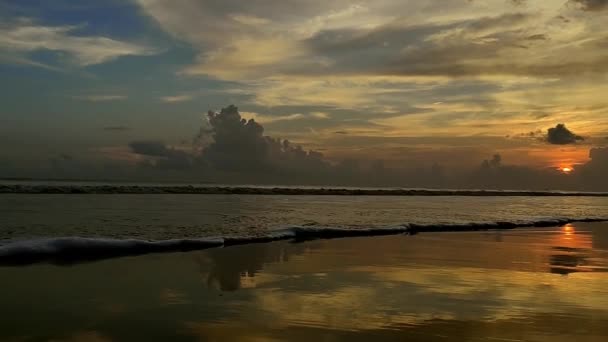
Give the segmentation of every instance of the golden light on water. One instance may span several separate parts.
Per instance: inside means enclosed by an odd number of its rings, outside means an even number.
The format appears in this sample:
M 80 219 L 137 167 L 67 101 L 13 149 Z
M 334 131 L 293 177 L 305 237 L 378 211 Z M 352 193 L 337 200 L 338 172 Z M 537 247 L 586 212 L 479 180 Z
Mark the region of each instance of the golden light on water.
M 574 171 L 574 168 L 570 166 L 561 166 L 557 169 L 560 171 L 565 174 L 569 174 Z
M 568 240 L 572 239 L 572 235 L 574 235 L 575 231 L 574 226 L 570 224 L 566 224 L 562 229 L 565 235 L 567 240 Z

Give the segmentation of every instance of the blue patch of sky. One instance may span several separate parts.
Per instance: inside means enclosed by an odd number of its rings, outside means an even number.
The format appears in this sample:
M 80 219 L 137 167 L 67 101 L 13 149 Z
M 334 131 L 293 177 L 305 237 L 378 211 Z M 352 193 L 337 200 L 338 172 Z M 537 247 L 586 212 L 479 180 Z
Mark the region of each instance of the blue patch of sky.
M 72 35 L 101 35 L 121 40 L 142 42 L 159 49 L 160 53 L 149 56 L 126 56 L 101 64 L 79 67 L 65 62 L 70 59 L 61 52 L 41 50 L 26 54 L 28 59 L 57 67 L 59 71 L 33 66 L 0 64 L 0 102 L 0 118 L 4 124 L 3 133 L 22 132 L 26 124 L 30 129 L 51 137 L 58 137 L 84 131 L 99 137 L 107 133 L 101 129 L 105 126 L 127 125 L 138 127 L 129 133 L 169 140 L 193 136 L 206 110 L 216 110 L 229 104 L 243 104 L 250 98 L 246 95 L 232 94 L 223 91 L 237 87 L 236 83 L 214 80 L 209 78 L 180 76 L 179 71 L 195 59 L 197 52 L 185 44 L 175 41 L 139 12 L 139 8 L 129 1 L 97 1 L 89 0 L 73 1 L 63 0 L 51 1 L 45 0 L 7 1 L 0 0 L 1 17 L 26 17 L 32 19 L 38 24 L 48 26 L 81 25 Z M 162 96 L 190 95 L 192 99 L 184 102 L 168 103 L 161 101 Z M 87 101 L 90 96 L 125 96 L 125 98 L 105 101 Z
M 57 72 L 39 68 L 0 65 L 3 76 L 0 80 L 0 118 L 4 118 L 6 133 L 23 131 L 23 127 L 27 125 L 30 129 L 39 131 L 48 138 L 74 135 L 74 131 L 88 131 L 87 140 L 104 140 L 102 136 L 107 136 L 106 144 L 112 144 L 112 137 L 102 130 L 103 127 L 124 125 L 134 128 L 126 134 L 135 135 L 139 138 L 160 139 L 173 142 L 192 137 L 201 123 L 204 113 L 211 109 L 218 109 L 231 103 L 239 104 L 246 101 L 246 96 L 223 92 L 235 88 L 235 84 L 202 77 L 179 76 L 177 72 L 194 57 L 194 51 L 186 47 L 172 49 L 158 55 L 125 57 L 103 64 Z M 161 97 L 185 95 L 193 96 L 191 100 L 174 103 L 164 103 Z M 90 96 L 124 96 L 127 98 L 104 101 L 89 101 Z
M 149 19 L 141 15 L 137 6 L 134 2 L 125 0 L 117 1 L 107 0 L 103 1 L 95 0 L 26 0 L 22 1 L 3 1 L 2 7 L 5 17 L 34 19 L 35 23 L 51 26 L 78 26 L 78 32 L 83 35 L 95 34 L 100 35 L 109 35 L 113 37 L 132 37 L 137 36 L 141 33 L 142 27 L 149 26 Z

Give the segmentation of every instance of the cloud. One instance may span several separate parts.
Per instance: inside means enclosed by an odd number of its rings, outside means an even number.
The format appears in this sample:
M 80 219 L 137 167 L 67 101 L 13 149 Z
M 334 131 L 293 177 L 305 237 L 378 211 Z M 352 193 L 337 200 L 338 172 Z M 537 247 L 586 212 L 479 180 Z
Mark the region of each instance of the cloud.
M 547 134 L 547 141 L 551 144 L 562 145 L 573 144 L 579 141 L 585 140 L 580 136 L 575 134 L 571 131 L 563 124 L 558 124 L 554 127 L 548 129 Z
M 176 103 L 188 101 L 192 100 L 192 96 L 190 95 L 177 95 L 173 96 L 167 96 L 161 97 L 161 101 L 167 103 Z
M 325 65 L 297 66 L 288 71 L 299 75 L 316 74 L 404 76 L 409 77 L 446 77 L 511 76 L 544 78 L 566 76 L 572 77 L 583 74 L 594 74 L 608 69 L 608 58 L 594 52 L 600 48 L 605 38 L 600 35 L 590 39 L 580 49 L 580 54 L 572 55 L 561 46 L 549 44 L 546 33 L 533 33 L 531 23 L 534 16 L 528 13 L 510 13 L 497 16 L 472 19 L 443 24 L 427 24 L 416 26 L 394 24 L 368 30 L 363 29 L 345 29 L 320 31 L 305 42 L 317 57 L 332 62 Z M 554 61 L 546 58 L 547 49 L 565 57 Z
M 331 119 L 328 113 L 316 111 L 312 111 L 312 112 L 304 114 L 305 113 L 296 113 L 284 115 L 268 115 L 262 114 L 255 112 L 242 112 L 243 116 L 254 119 L 257 122 L 266 124 L 277 123 L 288 121 L 293 121 L 301 124 L 305 121 L 311 122 L 308 120 L 314 121 Z
M 208 118 L 213 141 L 202 150 L 202 158 L 218 170 L 236 172 L 246 170 L 250 172 L 281 172 L 304 173 L 312 171 L 321 172 L 328 166 L 320 153 L 313 151 L 304 151 L 300 146 L 292 145 L 288 140 L 275 139 L 264 135 L 264 128 L 253 119 L 245 120 L 241 116 L 236 106 L 228 106 L 217 113 L 209 111 Z
M 577 182 L 577 188 L 589 191 L 608 191 L 608 184 L 606 181 L 606 174 L 608 174 L 608 147 L 594 147 L 589 150 L 589 161 L 586 163 L 574 166 L 574 171 L 572 176 L 574 176 Z
M 324 112 L 319 112 L 318 111 L 310 113 L 311 116 L 318 119 L 326 119 L 330 118 L 330 116 L 329 114 Z
M 302 119 L 306 117 L 304 114 L 298 113 L 280 116 L 273 116 L 265 115 L 253 112 L 243 112 L 243 115 L 255 120 L 260 123 L 269 123 L 285 121 L 289 121 L 298 120 Z
M 590 149 L 590 158 L 593 163 L 597 162 L 598 163 L 603 163 L 608 165 L 608 147 L 599 147 L 595 148 Z
M 73 99 L 86 101 L 97 102 L 115 101 L 126 100 L 128 97 L 125 95 L 108 95 L 101 94 L 97 95 L 80 95 L 71 97 L 73 98 Z
M 544 34 L 534 34 L 527 37 L 526 40 L 548 40 L 548 37 Z
M 510 134 L 538 129 L 538 123 L 529 119 L 529 115 L 552 114 L 554 120 L 570 122 L 568 115 L 577 107 L 579 120 L 607 117 L 606 110 L 585 111 L 581 108 L 589 103 L 585 97 L 600 99 L 605 87 L 601 75 L 608 70 L 608 57 L 603 54 L 608 39 L 601 16 L 585 16 L 569 11 L 563 0 L 531 2 L 505 0 L 428 2 L 390 0 L 374 1 L 283 1 L 279 2 L 226 0 L 220 3 L 192 0 L 137 0 L 143 12 L 173 37 L 190 45 L 197 55 L 181 69 L 180 76 L 205 77 L 227 82 L 242 90 L 247 112 L 266 113 L 262 108 L 294 106 L 318 107 L 307 111 L 286 111 L 275 115 L 294 119 L 275 120 L 261 116 L 256 121 L 265 123 L 266 128 L 292 138 L 297 123 L 317 131 L 351 130 L 354 126 L 366 131 L 390 130 L 392 134 Z M 409 106 L 419 108 L 422 115 L 408 115 L 409 119 L 400 117 L 399 110 Z M 326 112 L 331 116 L 322 123 L 309 116 L 314 112 Z M 357 117 L 353 121 L 346 115 L 332 115 L 337 110 L 351 110 Z M 573 90 L 572 83 L 576 81 L 581 92 L 574 96 L 563 96 Z M 520 125 L 504 132 L 503 120 Z M 457 116 L 466 119 L 469 130 L 452 118 Z M 391 112 L 395 120 L 383 121 Z M 233 94 L 226 92 L 225 96 L 233 102 Z M 569 23 L 564 23 L 564 15 L 568 16 Z
M 157 141 L 134 141 L 130 143 L 129 142 L 129 146 L 134 153 L 147 156 L 163 157 L 168 154 L 169 150 L 163 142 Z
M 588 11 L 598 11 L 603 10 L 608 8 L 608 0 L 569 0 L 569 3 L 573 3 L 574 4 L 583 10 Z
M 159 53 L 156 49 L 146 46 L 101 36 L 88 36 L 78 35 L 79 26 L 46 26 L 40 25 L 28 19 L 22 19 L 10 24 L 0 25 L 0 51 L 18 56 L 27 56 L 35 52 L 45 50 L 64 53 L 69 62 L 81 67 L 109 62 L 120 57 L 134 55 L 144 56 Z M 35 65 L 34 60 L 30 64 Z
M 459 15 L 459 9 L 480 10 L 476 5 L 454 4 L 454 18 L 433 21 L 409 20 L 408 15 L 396 18 L 391 11 L 406 12 L 417 5 L 387 1 L 380 4 L 363 3 L 357 7 L 361 18 L 350 17 L 339 25 L 323 21 L 319 26 L 313 24 L 318 18 L 331 16 L 336 13 L 350 13 L 349 6 L 341 2 L 325 5 L 314 2 L 305 4 L 291 4 L 302 11 L 286 10 L 284 17 L 279 16 L 276 10 L 256 1 L 241 5 L 229 0 L 225 5 L 213 5 L 184 0 L 182 6 L 171 6 L 161 1 L 139 1 L 143 8 L 168 31 L 189 42 L 202 51 L 195 64 L 186 68 L 183 73 L 191 75 L 207 75 L 226 80 L 251 81 L 263 78 L 286 76 L 310 77 L 347 76 L 458 77 L 497 76 L 538 77 L 543 78 L 565 76 L 571 77 L 608 70 L 608 59 L 590 52 L 598 48 L 604 35 L 580 30 L 580 37 L 574 37 L 569 28 L 554 24 L 556 8 L 549 5 L 535 5 L 535 11 L 527 11 L 527 7 L 518 8 L 521 12 L 492 15 L 482 12 L 467 16 Z M 565 44 L 559 39 L 552 43 L 547 39 L 549 32 L 537 32 L 539 24 L 556 36 L 565 36 L 571 39 L 588 39 L 584 45 Z M 264 25 L 253 28 L 233 19 L 242 15 L 269 21 Z M 567 56 L 561 59 L 550 59 L 548 53 Z M 429 5 L 430 17 L 440 10 Z M 363 18 L 369 18 L 374 24 L 364 25 Z M 308 12 L 315 20 L 305 17 Z M 574 48 L 580 53 L 571 53 Z M 288 17 L 294 21 L 285 22 Z
M 200 130 L 208 139 L 204 147 L 188 152 L 174 149 L 159 141 L 147 141 L 131 142 L 130 147 L 133 152 L 158 159 L 152 167 L 162 169 L 170 168 L 195 171 L 202 177 L 220 182 L 249 182 L 293 184 L 322 184 L 364 186 L 388 186 L 523 189 L 603 189 L 601 178 L 608 166 L 608 148 L 595 148 L 590 151 L 590 162 L 575 167 L 575 172 L 569 176 L 559 173 L 555 168 L 537 168 L 521 165 L 522 160 L 514 159 L 515 164 L 506 163 L 500 152 L 467 171 L 466 167 L 457 169 L 445 168 L 438 162 L 470 157 L 480 151 L 472 151 L 465 141 L 461 141 L 462 148 L 445 148 L 437 150 L 426 145 L 434 139 L 409 138 L 409 148 L 401 148 L 397 161 L 389 159 L 382 160 L 378 157 L 391 155 L 387 144 L 379 144 L 375 160 L 354 158 L 328 159 L 320 152 L 312 150 L 306 151 L 301 147 L 286 140 L 275 138 L 265 135 L 264 127 L 254 119 L 244 119 L 236 106 L 228 106 L 220 111 L 208 113 L 208 123 Z M 562 123 L 549 130 L 547 139 L 554 144 L 567 144 L 582 139 L 566 128 Z M 346 140 L 349 136 L 344 131 L 334 131 L 333 135 Z M 508 149 L 504 152 L 512 158 L 519 155 L 516 151 Z M 450 146 L 454 147 L 454 138 L 446 138 Z M 474 160 L 470 158 L 467 162 L 470 168 Z M 518 143 L 518 139 L 510 141 L 514 144 Z
M 231 45 L 233 39 L 245 37 L 260 36 L 267 30 L 283 29 L 290 25 L 312 24 L 311 19 L 318 21 L 323 20 L 322 15 L 332 13 L 336 14 L 352 6 L 351 1 L 347 0 L 338 0 L 329 2 L 320 0 L 312 0 L 304 2 L 297 0 L 271 1 L 257 0 L 246 1 L 234 0 L 225 0 L 221 2 L 190 0 L 177 0 L 173 1 L 157 0 L 137 0 L 143 11 L 157 22 L 161 27 L 174 36 L 181 40 L 186 41 L 198 47 L 220 46 L 226 44 Z
M 557 163 L 553 167 L 541 168 L 528 166 L 524 159 L 534 158 L 534 152 L 520 139 L 507 139 L 496 137 L 394 137 L 378 136 L 363 137 L 354 135 L 349 131 L 332 131 L 332 135 L 337 141 L 327 158 L 315 148 L 307 149 L 286 140 L 266 135 L 264 127 L 254 119 L 245 120 L 236 106 L 229 106 L 217 112 L 210 112 L 201 129 L 205 143 L 197 148 L 167 144 L 159 140 L 136 140 L 121 148 L 106 149 L 105 155 L 120 167 L 105 169 L 88 162 L 90 156 L 80 156 L 69 153 L 57 155 L 51 160 L 53 175 L 67 175 L 78 178 L 129 176 L 133 179 L 156 181 L 207 181 L 220 183 L 281 184 L 355 186 L 378 186 L 517 189 L 580 189 L 600 191 L 606 189 L 605 175 L 608 170 L 608 148 L 595 147 L 589 151 L 590 162 L 584 163 L 571 163 L 575 171 L 568 175 L 556 171 Z M 564 149 L 578 150 L 580 148 L 537 144 L 541 153 L 555 153 L 564 156 Z M 339 154 L 340 149 L 360 149 L 368 151 L 361 154 Z M 511 144 L 493 152 L 500 138 Z M 121 130 L 123 126 L 110 126 L 112 130 Z M 483 155 L 496 155 L 483 161 Z M 100 148 L 93 152 L 99 157 Z
M 136 154 L 148 157 L 153 157 L 157 159 L 148 160 L 143 166 L 151 166 L 163 169 L 182 169 L 180 170 L 189 169 L 193 164 L 193 158 L 191 154 L 174 148 L 169 147 L 160 141 L 148 140 L 143 141 L 134 141 L 129 144 L 131 151 Z
M 526 4 L 527 2 L 527 0 L 506 0 L 515 6 L 521 6 Z
M 127 131 L 131 129 L 131 127 L 125 126 L 107 126 L 102 128 L 104 129 L 102 130 L 107 131 L 114 131 L 118 132 L 123 131 Z
M 64 71 L 60 68 L 56 67 L 43 63 L 31 60 L 25 57 L 9 53 L 5 53 L 5 55 L 0 55 L 0 64 L 4 64 L 19 65 L 36 67 L 51 71 L 59 72 Z M 0 47 L 0 53 L 2 50 Z

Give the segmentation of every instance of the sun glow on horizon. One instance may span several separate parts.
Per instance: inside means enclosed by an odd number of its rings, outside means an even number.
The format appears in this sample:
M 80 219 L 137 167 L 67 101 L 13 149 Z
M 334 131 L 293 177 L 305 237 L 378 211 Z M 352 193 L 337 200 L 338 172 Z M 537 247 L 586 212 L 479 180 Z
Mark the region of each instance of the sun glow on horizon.
M 565 174 L 569 174 L 573 172 L 574 170 L 574 168 L 570 166 L 561 166 L 557 169 L 560 171 Z

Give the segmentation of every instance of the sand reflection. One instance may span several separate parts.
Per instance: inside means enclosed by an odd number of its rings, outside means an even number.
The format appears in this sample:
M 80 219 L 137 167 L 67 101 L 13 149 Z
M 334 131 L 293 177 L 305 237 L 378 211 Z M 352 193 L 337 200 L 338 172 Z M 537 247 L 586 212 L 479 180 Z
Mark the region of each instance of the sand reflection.
M 237 339 L 256 336 L 253 340 L 273 340 L 298 333 L 300 337 L 322 333 L 355 339 L 376 336 L 396 338 L 395 330 L 414 340 L 437 340 L 457 336 L 470 340 L 505 339 L 565 341 L 582 336 L 590 337 L 608 336 L 608 331 L 599 322 L 608 322 L 608 274 L 595 272 L 605 259 L 601 252 L 593 249 L 593 238 L 598 232 L 583 226 L 571 225 L 559 228 L 520 230 L 512 232 L 492 232 L 419 235 L 415 237 L 391 237 L 312 241 L 302 244 L 279 243 L 270 248 L 279 248 L 282 253 L 255 251 L 259 255 L 281 255 L 293 253 L 298 257 L 282 259 L 270 256 L 255 273 L 232 270 L 231 277 L 238 275 L 238 289 L 250 291 L 251 297 L 242 314 L 253 329 L 245 332 L 232 322 L 221 323 L 187 322 L 189 331 L 206 337 L 226 334 Z M 566 278 L 556 268 L 568 270 Z M 215 267 L 215 272 L 223 273 L 224 267 Z M 254 248 L 268 248 L 262 244 Z M 225 279 L 216 274 L 214 279 Z
M 588 230 L 577 231 L 577 227 L 573 224 L 568 224 L 560 228 L 560 233 L 555 234 L 555 238 L 551 241 L 551 254 L 549 260 L 550 273 L 566 275 L 577 272 L 604 272 L 608 271 L 606 266 L 605 259 L 594 257 L 602 251 L 594 251 L 593 247 L 594 243 L 594 236 L 592 231 Z
M 0 268 L 4 289 L 0 294 L 3 310 L 12 313 L 0 320 L 0 341 L 27 336 L 36 325 L 34 340 L 105 340 L 298 341 L 324 340 L 492 341 L 604 341 L 608 339 L 608 272 L 603 272 L 608 256 L 605 248 L 607 225 L 573 225 L 557 228 L 527 229 L 499 232 L 444 233 L 310 241 L 302 243 L 279 242 L 232 247 L 188 253 L 162 254 L 110 260 L 67 268 L 39 264 L 26 268 Z M 36 303 L 37 309 L 32 311 L 25 303 Z

